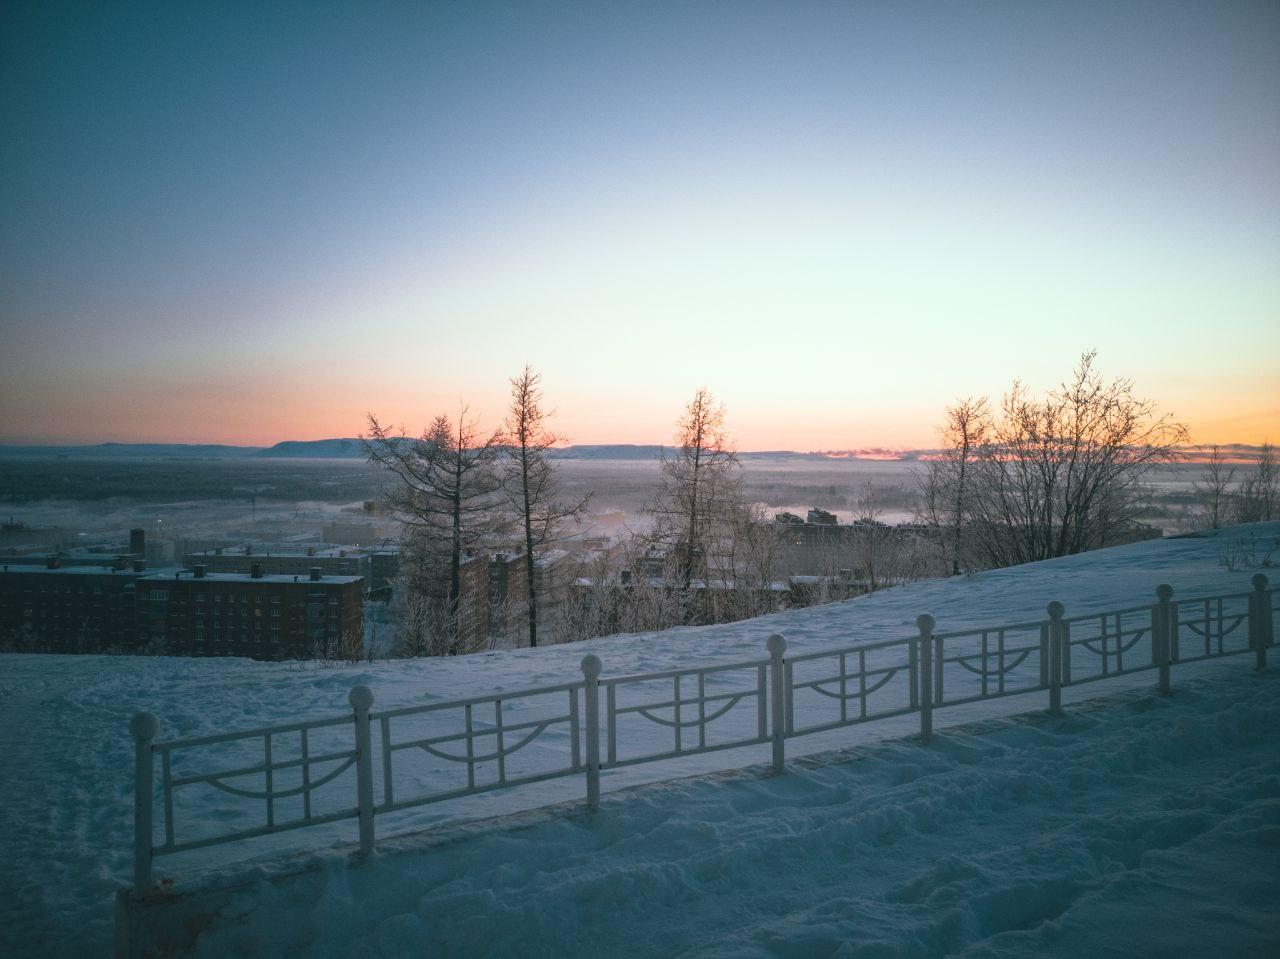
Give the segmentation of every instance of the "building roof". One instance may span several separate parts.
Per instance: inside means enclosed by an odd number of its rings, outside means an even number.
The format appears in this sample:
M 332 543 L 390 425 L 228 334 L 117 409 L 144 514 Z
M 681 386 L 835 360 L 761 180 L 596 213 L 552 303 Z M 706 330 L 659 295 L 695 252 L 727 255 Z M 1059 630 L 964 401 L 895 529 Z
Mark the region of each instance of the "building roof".
M 206 572 L 203 577 L 196 577 L 194 571 L 185 568 L 173 567 L 150 570 L 143 574 L 147 580 L 157 583 L 177 580 L 182 582 L 193 581 L 220 583 L 242 582 L 247 583 L 298 584 L 346 584 L 364 581 L 362 576 L 324 574 L 320 580 L 313 580 L 306 574 L 266 574 L 254 578 L 250 573 Z
M 46 566 L 16 563 L 7 563 L 0 557 L 0 573 L 5 572 L 10 574 L 79 575 L 114 576 L 120 578 L 147 576 L 147 571 L 136 572 L 130 568 L 115 569 L 102 565 L 61 566 L 51 569 Z
M 223 558 L 275 558 L 354 559 L 368 555 L 368 548 L 356 546 L 343 546 L 328 544 L 305 545 L 287 544 L 249 544 L 237 546 L 213 548 L 188 552 L 187 557 L 212 559 Z

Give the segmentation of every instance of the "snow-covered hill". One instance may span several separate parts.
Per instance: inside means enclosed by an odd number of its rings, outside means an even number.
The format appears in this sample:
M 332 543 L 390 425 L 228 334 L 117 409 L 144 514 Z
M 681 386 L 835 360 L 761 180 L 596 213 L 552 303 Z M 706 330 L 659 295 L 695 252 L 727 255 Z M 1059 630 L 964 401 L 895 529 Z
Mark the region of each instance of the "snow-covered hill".
M 451 955 L 512 951 L 515 943 L 550 956 L 578 944 L 583 954 L 703 951 L 822 954 L 841 941 L 860 942 L 870 954 L 926 954 L 965 948 L 1054 949 L 1082 955 L 1096 942 L 1095 920 L 1204 897 L 1207 924 L 1239 929 L 1242 944 L 1259 943 L 1253 891 L 1277 891 L 1275 844 L 1280 833 L 1280 759 L 1276 743 L 1277 684 L 1239 659 L 1178 668 L 1173 681 L 1185 694 L 1163 702 L 1144 697 L 1054 720 L 1016 721 L 982 735 L 952 733 L 931 749 L 892 740 L 914 729 L 913 717 L 791 741 L 788 755 L 881 743 L 852 763 L 825 762 L 767 782 L 745 772 L 618 794 L 594 820 L 545 816 L 521 831 L 485 831 L 422 856 L 386 856 L 373 868 L 327 878 L 320 890 L 297 886 L 286 901 L 260 903 L 273 922 L 225 926 L 207 941 L 208 954 L 283 954 L 305 946 L 320 955 L 415 954 L 414 942 L 451 942 Z M 130 716 L 143 708 L 160 715 L 165 739 L 343 713 L 351 684 L 368 684 L 383 708 L 574 680 L 584 652 L 596 652 L 612 675 L 763 657 L 766 636 L 781 631 L 798 653 L 910 635 L 917 614 L 930 611 L 943 631 L 1038 618 L 1049 599 L 1065 602 L 1069 615 L 1149 601 L 1162 581 L 1183 595 L 1244 591 L 1253 570 L 1221 564 L 1241 538 L 1269 544 L 1280 534 L 1280 523 L 1198 537 L 1156 541 L 1024 567 L 900 588 L 849 602 L 728 625 L 603 639 L 580 645 L 465 657 L 325 668 L 220 660 L 7 656 L 0 660 L 0 722 L 5 730 L 0 875 L 0 954 L 101 955 L 111 943 L 112 895 L 129 877 L 132 820 Z M 404 813 L 393 825 L 405 831 L 448 819 L 494 816 L 581 796 L 576 777 Z M 352 823 L 164 859 L 157 868 L 183 879 L 232 858 L 352 840 Z M 763 751 L 737 750 L 606 774 L 606 792 L 649 780 L 739 767 L 767 759 Z M 938 712 L 939 727 L 1044 707 L 1031 695 Z M 1152 684 L 1144 674 L 1070 692 L 1065 701 Z M 1187 857 L 1194 853 L 1220 880 L 1197 885 Z M 1150 881 L 1124 877 L 1149 865 L 1161 867 Z M 1151 851 L 1186 844 L 1186 855 Z

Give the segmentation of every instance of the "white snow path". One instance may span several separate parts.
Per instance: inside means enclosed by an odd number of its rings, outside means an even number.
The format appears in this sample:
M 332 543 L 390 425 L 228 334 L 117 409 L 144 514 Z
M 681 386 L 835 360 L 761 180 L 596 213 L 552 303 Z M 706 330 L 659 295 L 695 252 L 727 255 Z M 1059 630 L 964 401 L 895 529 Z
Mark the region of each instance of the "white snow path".
M 0 955 L 81 956 L 105 954 L 112 939 L 113 893 L 129 881 L 132 838 L 132 744 L 126 729 L 132 713 L 145 708 L 161 716 L 164 739 L 342 714 L 350 685 L 365 682 L 375 690 L 377 709 L 575 680 L 585 652 L 601 655 L 607 675 L 763 658 L 765 638 L 783 631 L 795 653 L 912 635 L 917 614 L 933 612 L 940 631 L 1039 618 L 1050 598 L 1066 602 L 1069 615 L 1151 601 L 1158 583 L 1172 582 L 1179 596 L 1245 591 L 1252 570 L 1225 570 L 1218 560 L 1227 541 L 1252 535 L 1270 541 L 1280 534 L 1280 523 L 1205 537 L 1154 541 L 1029 566 L 893 589 L 850 602 L 721 626 L 672 630 L 661 634 L 611 637 L 578 645 L 464 657 L 329 668 L 220 659 L 29 656 L 0 656 L 0 909 Z M 575 778 L 487 794 L 394 817 L 378 831 L 419 828 L 441 820 L 492 816 L 582 796 L 582 782 Z M 157 872 L 185 879 L 208 867 L 286 849 L 322 848 L 354 839 L 354 824 L 344 823 L 159 860 Z M 607 773 L 606 791 L 649 780 L 739 767 L 764 760 L 766 749 L 730 751 Z M 903 736 L 914 728 L 914 716 L 788 742 L 788 756 Z M 1031 695 L 937 712 L 938 725 L 1043 708 L 1041 697 Z M 1249 682 L 1247 656 L 1208 666 L 1176 667 L 1173 681 L 1178 688 L 1191 676 L 1225 671 L 1224 697 Z M 917 747 L 898 744 L 904 764 L 919 768 L 926 761 Z M 1155 680 L 1148 672 L 1116 681 L 1147 690 Z M 213 823 L 222 812 L 212 804 L 193 811 Z M 683 793 L 717 784 L 669 786 Z M 1081 687 L 1081 695 L 1099 695 L 1101 688 Z M 559 829 L 583 828 L 567 820 Z

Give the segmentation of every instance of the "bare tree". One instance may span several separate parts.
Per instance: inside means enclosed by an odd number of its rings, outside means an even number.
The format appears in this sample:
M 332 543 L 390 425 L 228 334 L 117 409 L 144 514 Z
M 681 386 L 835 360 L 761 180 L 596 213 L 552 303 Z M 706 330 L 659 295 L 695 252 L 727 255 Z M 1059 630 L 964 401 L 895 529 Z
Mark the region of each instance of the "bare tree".
M 403 579 L 394 595 L 394 631 L 390 651 L 391 657 L 402 658 L 449 655 L 456 647 L 458 634 L 457 613 L 450 609 L 447 598 L 412 589 Z
M 438 416 L 420 438 L 413 439 L 383 427 L 371 413 L 368 420 L 368 435 L 362 438 L 369 461 L 388 470 L 396 480 L 387 493 L 387 503 L 409 531 L 402 544 L 402 560 L 410 571 L 405 583 L 409 592 L 427 596 L 444 595 L 444 611 L 438 618 L 451 637 L 444 652 L 453 655 L 463 651 L 462 566 L 467 555 L 490 544 L 502 527 L 501 479 L 496 468 L 501 448 L 499 434 L 483 434 L 463 406 L 455 423 L 444 415 Z M 437 584 L 444 570 L 448 579 L 442 591 Z
M 1017 380 L 1006 395 L 972 466 L 972 484 L 967 509 L 974 525 L 976 549 L 989 566 L 1005 566 L 1074 554 L 1108 544 L 1135 523 L 1144 479 L 1155 464 L 1173 460 L 1187 433 L 1185 426 L 1160 413 L 1153 402 L 1135 396 L 1130 379 L 1105 380 L 1094 368 L 1095 352 L 1083 354 L 1071 378 L 1039 400 Z
M 923 494 L 926 521 L 942 533 L 945 548 L 949 556 L 952 575 L 960 575 L 964 532 L 970 517 L 974 465 L 986 441 L 990 426 L 990 413 L 987 399 L 969 397 L 946 408 L 946 421 L 941 430 L 942 447 L 937 458 L 927 464 Z
M 550 414 L 542 409 L 541 377 L 526 364 L 521 376 L 510 380 L 511 396 L 506 423 L 506 463 L 504 489 L 522 530 L 525 550 L 528 638 L 530 647 L 538 646 L 538 598 L 543 585 L 541 562 L 547 549 L 564 538 L 566 525 L 571 520 L 580 520 L 590 499 L 589 495 L 569 503 L 559 500 L 556 469 L 546 453 L 563 440 L 547 427 Z
M 654 519 L 653 540 L 667 549 L 673 560 L 673 571 L 686 600 L 694 579 L 700 579 L 706 586 L 711 564 L 710 548 L 723 533 L 732 513 L 741 499 L 740 467 L 735 453 L 730 447 L 724 430 L 725 412 L 707 388 L 699 388 L 677 424 L 676 449 L 672 455 L 663 454 L 659 491 L 647 510 Z
M 769 521 L 763 504 L 747 502 L 740 498 L 737 504 L 728 504 L 729 516 L 725 567 L 732 577 L 724 583 L 728 599 L 724 612 L 717 617 L 717 621 L 732 621 L 764 615 L 780 608 L 783 598 L 775 587 L 780 575 L 782 546 L 777 527 Z
M 1268 521 L 1280 516 L 1280 466 L 1277 462 L 1274 447 L 1265 441 L 1259 453 L 1256 473 L 1241 480 L 1236 492 L 1236 522 L 1248 522 Z
M 1210 454 L 1206 461 L 1203 476 L 1203 482 L 1194 483 L 1194 489 L 1201 501 L 1199 505 L 1203 513 L 1203 523 L 1212 529 L 1219 529 L 1226 523 L 1231 495 L 1230 491 L 1236 471 L 1233 467 L 1228 467 L 1225 456 L 1219 446 L 1215 444 L 1211 448 Z
M 311 659 L 319 664 L 357 664 L 367 659 L 373 661 L 375 653 L 373 647 L 366 648 L 362 631 L 346 627 L 340 635 L 317 636 L 309 646 L 308 653 Z

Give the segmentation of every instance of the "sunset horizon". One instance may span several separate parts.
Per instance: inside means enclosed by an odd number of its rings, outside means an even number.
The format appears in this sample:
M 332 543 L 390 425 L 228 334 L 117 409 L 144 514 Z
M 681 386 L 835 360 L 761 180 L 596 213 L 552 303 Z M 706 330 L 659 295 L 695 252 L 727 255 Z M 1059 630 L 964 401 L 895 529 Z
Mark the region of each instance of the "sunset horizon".
M 1195 442 L 1257 444 L 1280 435 L 1280 190 L 1276 11 L 1253 6 L 992 4 L 974 10 L 817 3 L 786 7 L 659 3 L 653 7 L 388 5 L 366 19 L 321 3 L 297 19 L 281 8 L 10 6 L 4 15 L 0 215 L 5 225 L 0 253 L 0 436 L 5 441 L 269 443 L 358 434 L 368 411 L 415 431 L 464 402 L 491 427 L 503 417 L 508 380 L 528 362 L 542 374 L 556 429 L 580 443 L 665 443 L 691 392 L 706 385 L 724 402 L 740 448 L 928 448 L 949 402 L 977 394 L 997 399 L 1016 377 L 1041 395 L 1067 376 L 1082 351 L 1188 426 Z

